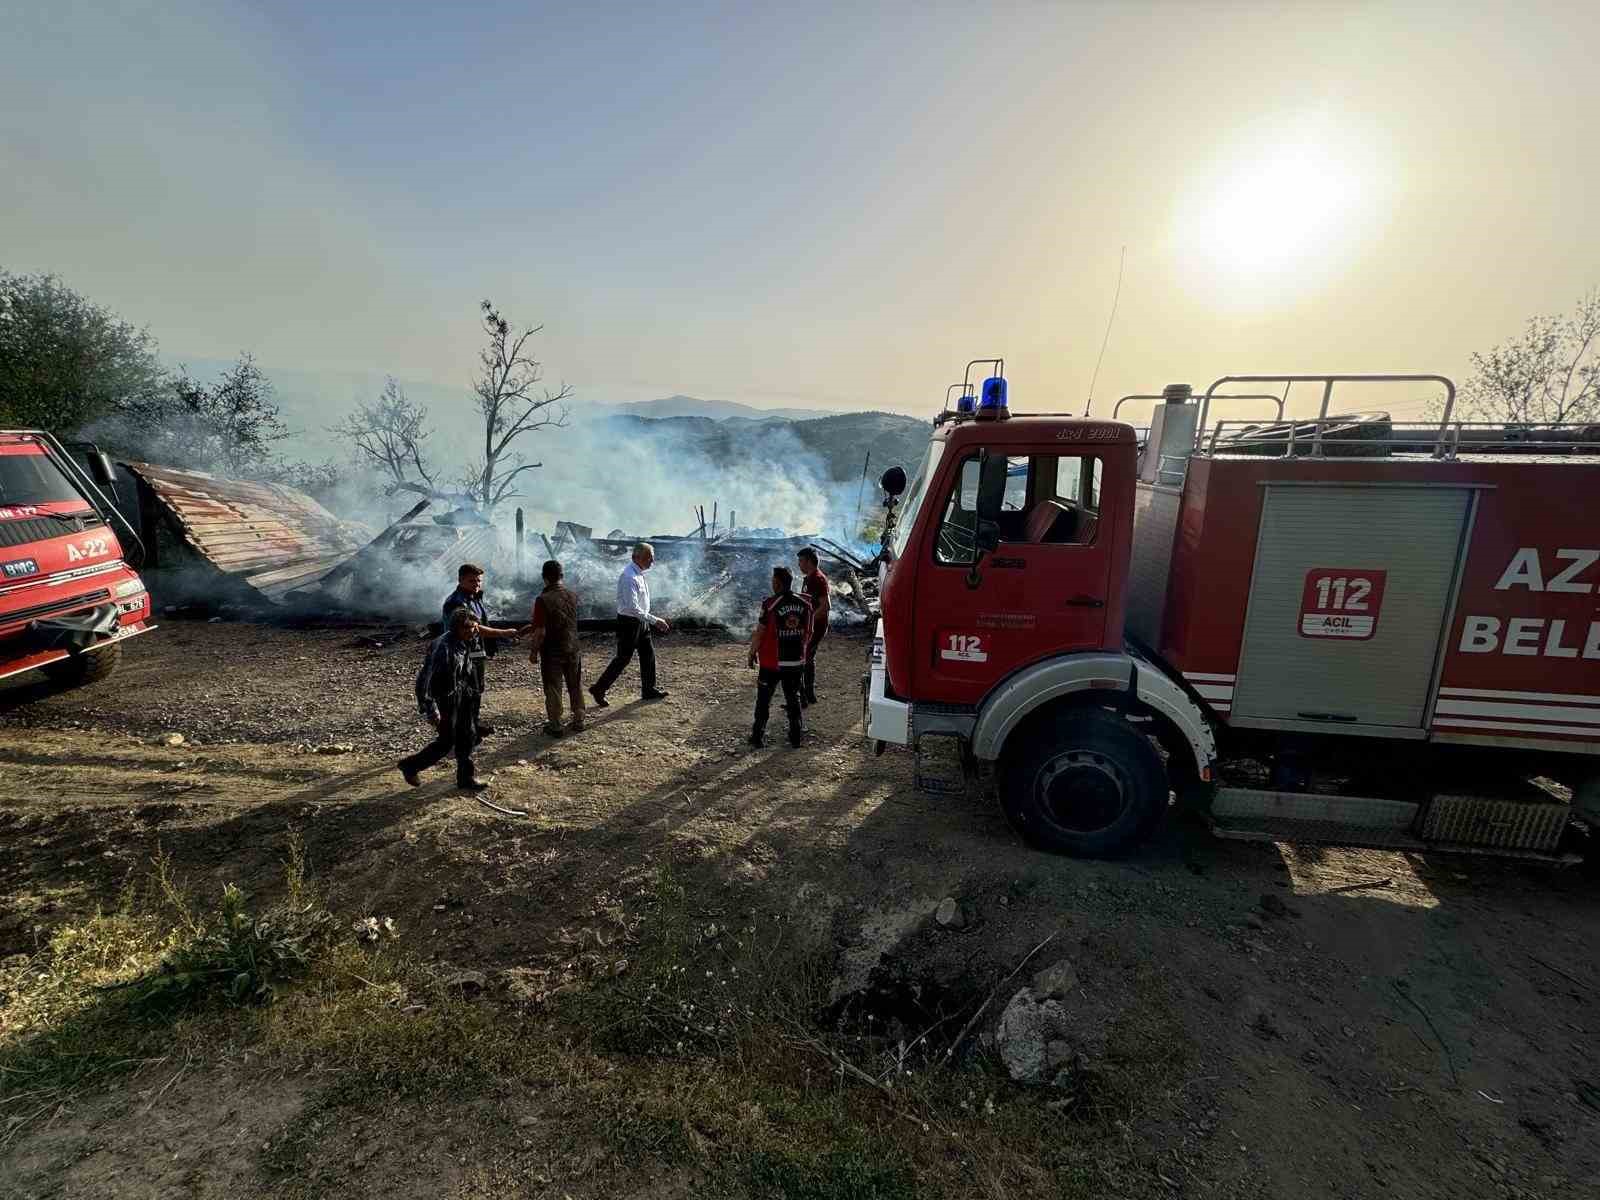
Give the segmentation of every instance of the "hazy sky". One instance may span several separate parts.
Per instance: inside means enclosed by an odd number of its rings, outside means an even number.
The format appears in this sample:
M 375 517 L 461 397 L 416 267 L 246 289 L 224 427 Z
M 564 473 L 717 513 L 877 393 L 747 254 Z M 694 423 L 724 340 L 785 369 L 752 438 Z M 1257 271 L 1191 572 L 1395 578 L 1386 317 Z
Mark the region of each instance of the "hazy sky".
M 1017 407 L 1082 407 L 1126 244 L 1126 276 L 1097 397 L 1242 371 L 1466 369 L 1468 354 L 1514 333 L 1528 314 L 1566 309 L 1599 278 L 1600 4 L 1308 4 L 539 5 L 524 3 L 142 3 L 0 0 L 0 266 L 48 271 L 152 330 L 168 354 L 213 359 L 249 349 L 267 366 L 371 371 L 464 385 L 476 363 L 476 301 L 488 294 L 519 319 L 543 322 L 548 373 L 595 399 L 635 399 L 681 391 L 748 401 L 931 410 L 969 357 L 1005 354 Z

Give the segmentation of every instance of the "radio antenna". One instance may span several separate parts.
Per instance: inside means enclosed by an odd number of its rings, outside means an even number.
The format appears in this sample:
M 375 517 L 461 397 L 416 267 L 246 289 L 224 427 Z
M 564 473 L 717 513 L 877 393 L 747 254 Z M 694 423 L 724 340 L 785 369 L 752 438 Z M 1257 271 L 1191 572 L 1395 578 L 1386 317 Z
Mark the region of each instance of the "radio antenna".
M 1089 416 L 1092 409 L 1093 395 L 1102 361 L 1106 350 L 1119 303 L 1125 264 L 1126 248 L 1124 244 L 1120 252 L 1118 278 L 1105 333 L 1089 386 L 1084 417 Z

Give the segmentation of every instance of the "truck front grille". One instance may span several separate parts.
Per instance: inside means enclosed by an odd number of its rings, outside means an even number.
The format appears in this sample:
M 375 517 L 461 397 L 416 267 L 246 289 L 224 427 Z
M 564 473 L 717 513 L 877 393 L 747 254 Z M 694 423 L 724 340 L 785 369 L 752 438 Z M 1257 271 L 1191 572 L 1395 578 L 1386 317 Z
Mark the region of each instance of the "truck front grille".
M 79 518 L 75 523 L 51 518 L 28 518 L 0 521 L 0 547 L 17 546 L 79 532 L 105 524 L 96 514 L 73 514 Z
M 8 613 L 0 613 L 0 623 L 11 625 L 44 618 L 96 605 L 110 598 L 109 589 L 102 588 L 89 592 L 79 594 Z

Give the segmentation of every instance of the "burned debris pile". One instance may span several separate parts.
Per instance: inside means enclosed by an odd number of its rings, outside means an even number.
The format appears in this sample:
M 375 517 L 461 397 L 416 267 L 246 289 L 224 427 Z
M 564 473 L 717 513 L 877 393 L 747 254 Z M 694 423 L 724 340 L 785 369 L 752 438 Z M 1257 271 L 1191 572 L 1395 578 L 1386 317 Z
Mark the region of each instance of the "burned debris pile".
M 489 519 L 459 497 L 434 493 L 374 536 L 371 527 L 340 519 L 306 494 L 281 485 L 241 481 L 144 463 L 126 463 L 137 484 L 140 527 L 154 552 L 149 581 L 168 610 L 240 611 L 283 618 L 384 619 L 421 623 L 437 619 L 438 607 L 463 561 L 487 568 L 491 608 L 509 618 L 528 612 L 541 585 L 540 568 L 547 558 L 559 559 L 582 602 L 582 624 L 592 630 L 614 624 L 616 580 L 637 541 L 649 541 L 657 553 L 651 580 L 654 606 L 681 628 L 744 628 L 769 590 L 772 566 L 794 564 L 798 549 L 813 545 L 832 584 L 833 621 L 845 624 L 877 615 L 871 548 L 769 527 L 741 528 L 696 511 L 696 527 L 688 534 L 638 534 L 617 528 L 599 536 L 591 526 L 560 519 L 549 534 L 525 528 L 521 509 L 512 529 Z
M 209 592 L 215 599 L 280 603 L 292 592 L 312 586 L 358 552 L 373 536 L 368 526 L 341 519 L 303 492 L 278 484 L 232 480 L 206 473 L 136 462 L 122 464 L 137 483 L 138 526 L 150 556 L 144 566 L 160 581 L 165 568 L 167 581 L 183 581 L 177 591 Z

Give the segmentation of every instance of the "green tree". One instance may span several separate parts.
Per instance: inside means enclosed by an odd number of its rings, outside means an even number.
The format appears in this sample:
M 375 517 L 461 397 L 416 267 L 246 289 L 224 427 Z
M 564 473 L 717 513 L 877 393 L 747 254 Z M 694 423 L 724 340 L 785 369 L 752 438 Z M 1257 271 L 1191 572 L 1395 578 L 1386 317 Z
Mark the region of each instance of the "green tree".
M 201 384 L 181 369 L 165 395 L 159 395 L 142 422 L 151 432 L 145 443 L 155 461 L 210 470 L 227 476 L 265 478 L 281 468 L 274 456 L 274 446 L 291 434 L 282 422 L 270 380 L 260 371 L 249 354 L 243 354 L 231 368 L 212 384 Z
M 70 433 L 100 418 L 143 410 L 163 393 L 168 379 L 156 356 L 156 345 L 146 330 L 138 328 L 72 290 L 51 274 L 20 275 L 0 270 L 0 423 Z

